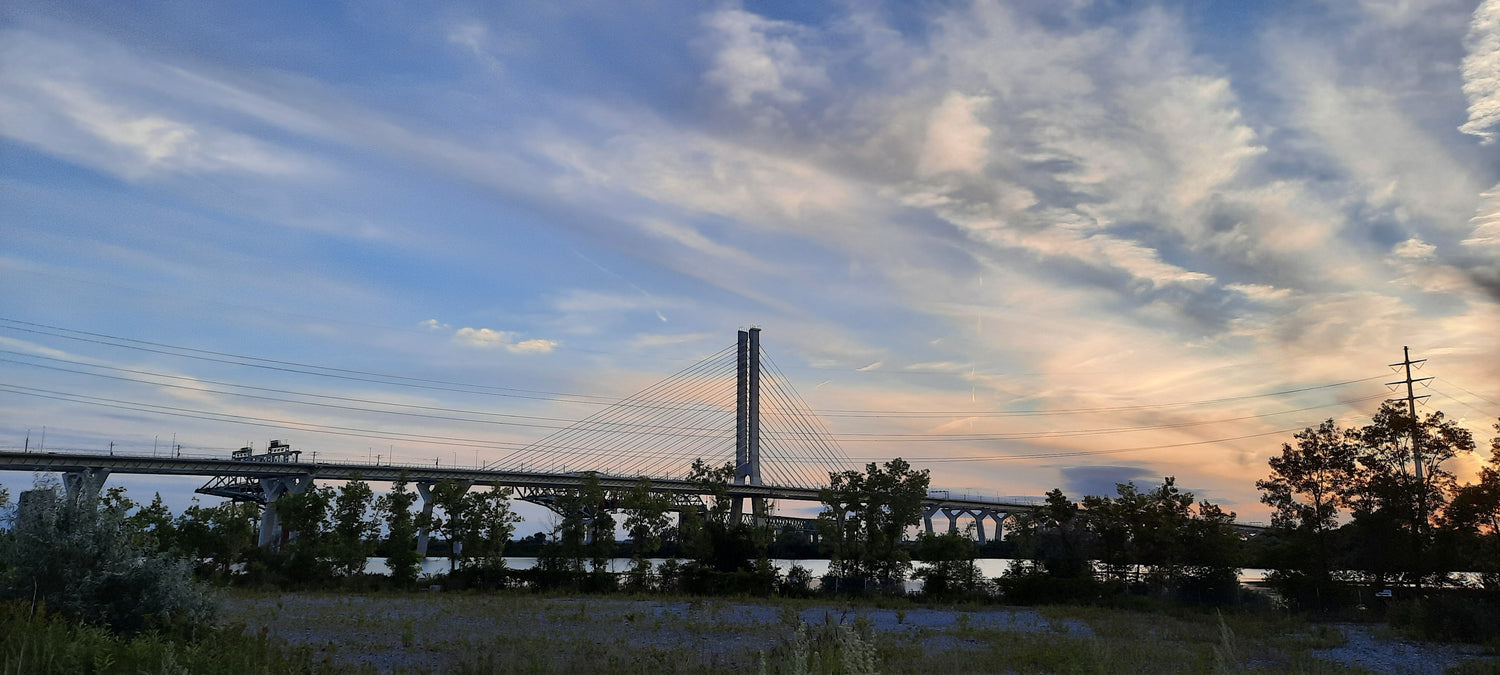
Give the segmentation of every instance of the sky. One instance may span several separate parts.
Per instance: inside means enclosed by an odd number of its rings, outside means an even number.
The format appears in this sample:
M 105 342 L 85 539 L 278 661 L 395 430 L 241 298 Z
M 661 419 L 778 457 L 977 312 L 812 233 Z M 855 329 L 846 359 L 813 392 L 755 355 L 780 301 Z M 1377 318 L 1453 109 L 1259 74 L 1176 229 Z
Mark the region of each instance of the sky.
M 733 344 L 737 329 L 760 327 L 765 351 L 855 464 L 900 456 L 932 472 L 933 486 L 989 495 L 1106 494 L 1121 480 L 1152 486 L 1164 477 L 1253 521 L 1268 519 L 1253 484 L 1294 431 L 1329 418 L 1362 425 L 1391 392 L 1404 345 L 1422 364 L 1424 411 L 1442 410 L 1488 444 L 1500 402 L 1500 1 L 1224 2 L 968 2 L 60 3 L 13 0 L 0 9 L 0 444 L 64 449 L 215 454 L 278 437 L 323 458 L 471 464 L 495 460 Z M 197 478 L 114 477 L 140 499 L 158 489 L 176 509 L 186 505 Z M 1448 467 L 1466 481 L 1483 459 L 1468 456 Z M 32 477 L 5 473 L 0 483 L 23 487 Z

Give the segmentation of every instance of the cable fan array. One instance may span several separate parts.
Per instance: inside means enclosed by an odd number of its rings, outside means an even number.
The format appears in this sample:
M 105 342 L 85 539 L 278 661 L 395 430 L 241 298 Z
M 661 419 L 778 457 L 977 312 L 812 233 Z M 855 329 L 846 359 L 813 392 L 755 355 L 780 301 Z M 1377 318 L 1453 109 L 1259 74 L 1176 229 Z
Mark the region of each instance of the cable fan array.
M 695 460 L 702 459 L 709 467 L 735 461 L 736 393 L 736 347 L 730 346 L 580 421 L 487 464 L 488 468 L 548 472 L 591 471 L 620 476 L 647 476 L 655 478 L 682 478 L 688 475 Z M 760 413 L 761 471 L 763 483 L 789 487 L 815 488 L 827 484 L 827 473 L 847 470 L 855 465 L 762 350 Z

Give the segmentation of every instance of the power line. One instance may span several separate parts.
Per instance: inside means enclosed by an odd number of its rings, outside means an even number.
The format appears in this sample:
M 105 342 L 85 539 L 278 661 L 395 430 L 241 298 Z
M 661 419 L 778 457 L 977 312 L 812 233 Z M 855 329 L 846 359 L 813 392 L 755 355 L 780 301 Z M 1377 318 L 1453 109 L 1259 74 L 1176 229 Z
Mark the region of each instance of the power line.
M 1123 406 L 1072 408 L 1040 411 L 992 411 L 982 412 L 951 410 L 903 411 L 861 410 L 816 410 L 820 415 L 831 417 L 922 417 L 926 416 L 947 417 L 988 417 L 1043 416 L 1086 413 L 1119 412 L 1204 405 L 1260 398 L 1268 398 L 1350 385 L 1380 379 L 1385 376 L 1378 375 L 1369 377 L 1325 384 L 1249 395 L 1170 403 Z
M 630 427 L 634 433 L 649 435 L 673 435 L 677 432 L 702 432 L 705 437 L 723 439 L 727 431 L 709 426 L 668 426 L 590 417 L 584 420 L 480 411 L 438 406 L 427 406 L 248 385 L 160 373 L 152 371 L 109 366 L 5 350 L 0 353 L 80 366 L 202 384 L 209 384 L 303 397 L 384 406 L 421 411 L 385 410 L 217 390 L 199 386 L 186 386 L 77 370 L 2 358 L 0 362 L 161 387 L 339 410 L 473 423 L 562 430 L 578 428 L 579 423 L 607 427 Z M 837 434 L 815 430 L 809 424 L 798 424 L 796 420 L 809 420 L 821 426 L 805 407 L 794 403 L 782 391 L 788 384 L 785 376 L 767 356 L 775 375 L 768 390 L 773 402 L 770 413 L 780 410 L 773 401 L 783 400 L 786 413 L 797 428 L 771 428 L 765 438 L 798 438 L 820 442 L 810 449 L 823 451 L 833 464 L 840 464 L 840 451 L 831 451 L 828 442 L 838 438 L 848 442 L 963 442 L 1052 438 L 1182 428 L 1256 419 L 1361 402 L 1383 396 L 1378 395 L 1289 410 L 1234 417 L 1161 424 L 1031 432 L 979 434 L 893 433 L 848 432 Z M 545 424 L 466 418 L 435 414 L 430 412 L 556 422 L 565 424 Z M 622 407 L 645 407 L 674 410 L 681 406 L 637 406 L 622 399 Z
M 495 386 L 332 367 L 179 346 L 0 317 L 0 329 L 4 329 L 177 357 L 263 369 L 346 380 L 458 393 L 602 406 L 616 405 L 624 399 L 594 394 L 568 393 Z M 1133 411 L 1205 405 L 1258 398 L 1268 398 L 1350 385 L 1380 378 L 1379 376 L 1263 393 L 1213 399 L 1169 403 L 1024 411 L 927 410 L 923 411 L 882 410 L 808 409 L 824 417 L 1014 417 L 1068 415 Z M 649 408 L 661 402 L 637 399 L 633 405 Z

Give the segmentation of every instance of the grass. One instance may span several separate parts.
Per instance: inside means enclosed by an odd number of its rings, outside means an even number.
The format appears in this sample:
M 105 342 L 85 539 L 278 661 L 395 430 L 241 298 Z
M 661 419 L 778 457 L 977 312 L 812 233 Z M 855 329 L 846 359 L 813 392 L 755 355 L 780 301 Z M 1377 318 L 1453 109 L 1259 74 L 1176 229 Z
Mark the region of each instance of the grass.
M 206 630 L 194 639 L 175 638 L 149 633 L 126 638 L 114 635 L 103 628 L 77 624 L 26 602 L 16 601 L 0 604 L 0 674 L 160 673 L 165 674 L 316 673 L 361 672 L 368 669 L 338 666 L 315 659 L 311 649 L 291 646 L 264 633 L 247 633 L 240 627 Z
M 1168 672 L 1361 672 L 1317 659 L 1312 652 L 1344 644 L 1343 635 L 1335 628 L 1272 612 L 1216 614 L 1211 611 L 1145 612 L 1100 607 L 948 608 L 794 600 L 580 597 L 505 594 L 261 595 L 244 593 L 230 599 L 226 613 L 248 619 L 279 603 L 283 606 L 272 633 L 318 648 L 320 656 L 344 665 L 371 664 L 396 671 L 482 673 L 578 672 L 701 673 L 705 672 L 848 673 L 873 669 L 885 673 L 1005 671 L 1063 673 Z
M 981 672 L 1053 673 L 1256 672 L 1340 673 L 1361 672 L 1319 659 L 1314 652 L 1345 644 L 1339 628 L 1276 612 L 1217 611 L 1179 607 L 1146 610 L 1067 606 L 1027 608 L 919 605 L 891 602 L 536 595 L 527 593 L 284 593 L 233 591 L 225 595 L 223 613 L 228 623 L 193 641 L 147 634 L 127 640 L 41 612 L 32 615 L 27 604 L 0 605 L 0 673 L 278 673 L 447 672 L 477 674 L 563 672 L 658 673 L 892 673 Z M 1495 672 L 1496 661 L 1462 664 L 1456 673 Z

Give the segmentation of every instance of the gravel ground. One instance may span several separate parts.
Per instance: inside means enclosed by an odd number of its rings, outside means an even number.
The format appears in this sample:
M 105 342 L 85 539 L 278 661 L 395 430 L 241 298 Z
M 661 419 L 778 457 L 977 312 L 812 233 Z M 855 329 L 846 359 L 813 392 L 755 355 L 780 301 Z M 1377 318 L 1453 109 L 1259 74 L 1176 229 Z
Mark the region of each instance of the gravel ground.
M 931 659 L 954 661 L 954 654 L 992 654 L 994 631 L 1023 636 L 1022 645 L 1074 640 L 1072 649 L 1119 650 L 1120 621 L 1144 621 L 1140 639 L 1148 640 L 1172 620 L 1148 615 L 1107 614 L 1112 638 L 1079 619 L 1051 619 L 1027 608 L 991 608 L 972 611 L 918 607 L 904 609 L 766 604 L 721 600 L 687 601 L 451 595 L 286 594 L 227 597 L 223 614 L 226 621 L 314 648 L 336 663 L 370 666 L 379 671 L 448 672 L 486 652 L 521 657 L 528 671 L 576 670 L 583 663 L 605 670 L 684 670 L 718 672 L 745 668 L 747 659 L 777 648 L 800 620 L 814 627 L 826 624 L 867 625 L 882 643 L 908 649 L 918 663 Z M 1340 647 L 1304 652 L 1304 657 L 1378 673 L 1440 673 L 1463 661 L 1482 658 L 1500 673 L 1500 659 L 1483 656 L 1477 647 L 1400 640 L 1364 624 L 1337 624 L 1347 641 Z M 1306 670 L 1294 662 L 1250 660 L 1239 664 L 1255 673 Z M 611 658 L 622 653 L 631 660 L 611 669 Z
M 1336 624 L 1347 640 L 1345 645 L 1336 648 L 1312 651 L 1318 658 L 1379 673 L 1410 675 L 1440 675 L 1450 668 L 1482 654 L 1482 649 L 1472 645 L 1456 645 L 1415 641 L 1377 636 L 1379 630 L 1362 624 Z M 1500 672 L 1500 660 L 1488 659 L 1496 672 Z

